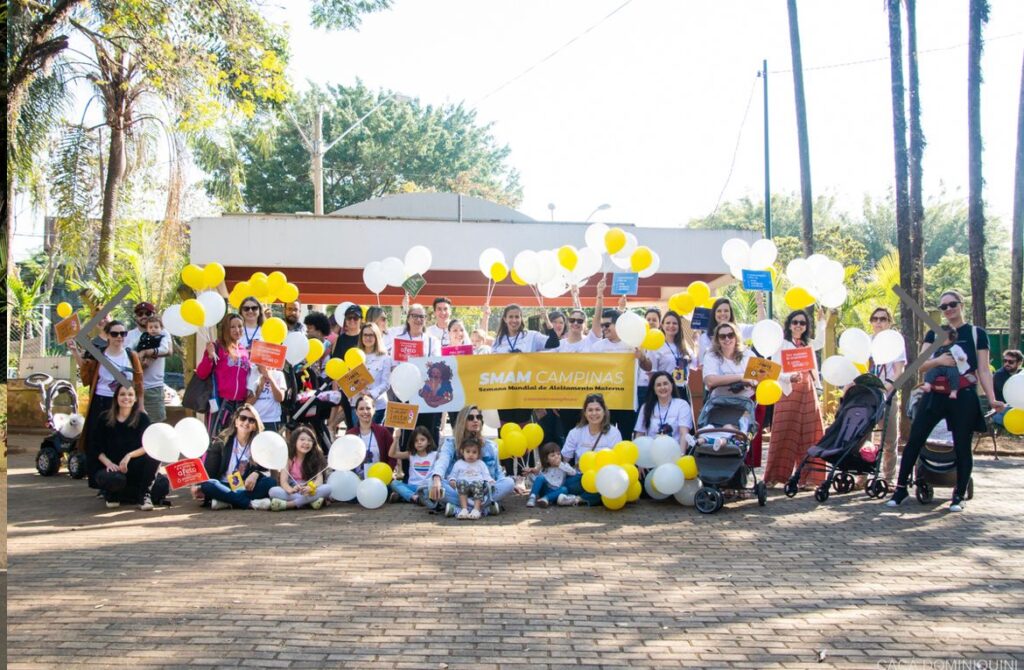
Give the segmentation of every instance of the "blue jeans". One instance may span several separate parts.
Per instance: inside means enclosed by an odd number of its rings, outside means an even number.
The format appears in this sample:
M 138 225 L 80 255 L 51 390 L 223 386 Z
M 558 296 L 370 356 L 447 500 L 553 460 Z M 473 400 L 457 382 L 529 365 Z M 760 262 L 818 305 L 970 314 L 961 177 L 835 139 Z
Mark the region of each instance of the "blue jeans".
M 556 504 L 559 496 L 563 494 L 568 494 L 568 488 L 564 485 L 556 488 L 549 483 L 543 475 L 538 475 L 535 479 L 531 491 L 531 497 L 542 497 L 552 504 Z
M 571 477 L 566 477 L 565 486 L 570 494 L 577 495 L 590 506 L 597 506 L 601 504 L 601 497 L 599 494 L 586 492 L 582 487 L 582 475 L 576 475 Z
M 399 495 L 404 502 L 412 502 L 413 495 L 419 495 L 421 500 L 425 500 L 428 494 L 427 491 L 429 484 L 425 484 L 419 487 L 412 486 L 400 480 L 394 480 L 391 484 L 391 489 Z
M 217 500 L 231 504 L 235 508 L 248 509 L 252 500 L 268 498 L 270 490 L 277 484 L 273 479 L 264 475 L 260 475 L 252 491 L 247 491 L 243 488 L 233 492 L 228 485 L 218 480 L 212 479 L 203 483 L 199 486 L 207 500 Z
M 1004 427 L 1004 416 L 1008 413 L 1010 408 L 1008 407 L 998 411 L 991 419 L 994 424 L 1000 427 Z

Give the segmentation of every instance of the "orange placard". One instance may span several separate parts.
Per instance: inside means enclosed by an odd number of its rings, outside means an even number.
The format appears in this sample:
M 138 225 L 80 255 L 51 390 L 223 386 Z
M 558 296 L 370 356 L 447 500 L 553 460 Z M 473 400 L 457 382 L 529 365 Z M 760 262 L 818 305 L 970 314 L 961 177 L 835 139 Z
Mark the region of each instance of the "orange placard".
M 209 477 L 201 460 L 197 458 L 185 459 L 175 463 L 167 465 L 165 469 L 172 489 L 179 489 L 186 486 L 197 484 L 207 481 Z
M 62 344 L 74 338 L 81 331 L 81 324 L 77 313 L 73 313 L 71 316 L 56 323 L 54 327 L 55 331 L 56 340 L 58 344 Z
M 363 363 L 354 368 L 337 380 L 338 387 L 350 400 L 373 383 L 374 379 L 372 375 Z
M 781 372 L 781 366 L 773 361 L 766 359 L 754 357 L 749 360 L 744 373 L 744 378 L 758 382 L 768 379 L 777 380 Z
M 277 345 L 257 340 L 252 343 L 252 347 L 250 353 L 250 364 L 257 366 L 263 366 L 269 369 L 282 370 L 286 359 L 286 347 L 283 345 Z
M 394 346 L 394 361 L 403 362 L 407 361 L 411 358 L 423 357 L 424 344 L 422 340 L 410 340 L 397 338 L 393 340 Z
M 816 367 L 816 363 L 813 349 L 810 347 L 798 347 L 800 348 L 789 349 L 781 351 L 782 365 L 782 370 L 787 373 L 792 373 L 812 370 Z
M 415 429 L 419 411 L 418 405 L 394 402 L 388 402 L 383 425 L 387 427 L 403 429 Z

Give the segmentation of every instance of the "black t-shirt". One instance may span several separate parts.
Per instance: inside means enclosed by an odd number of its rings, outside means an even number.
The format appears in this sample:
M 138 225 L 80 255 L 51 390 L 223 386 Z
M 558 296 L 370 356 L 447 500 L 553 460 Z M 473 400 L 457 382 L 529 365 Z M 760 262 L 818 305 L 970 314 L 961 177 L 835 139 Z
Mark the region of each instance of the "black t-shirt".
M 969 372 L 975 372 L 978 367 L 978 350 L 989 350 L 989 339 L 986 331 L 969 323 L 965 323 L 957 329 L 957 343 L 967 356 L 970 367 Z M 935 331 L 929 331 L 926 335 L 924 341 L 928 344 L 935 342 Z M 989 365 L 987 357 L 983 364 Z M 946 338 L 946 331 L 941 334 Z M 975 338 L 978 342 L 975 348 Z
M 342 330 L 337 339 L 333 355 L 333 357 L 343 359 L 347 351 L 358 346 L 360 337 L 358 333 L 355 335 L 347 335 Z
M 151 423 L 145 413 L 139 415 L 138 424 L 134 427 L 130 427 L 126 423 L 118 421 L 113 427 L 107 426 L 106 417 L 100 417 L 101 424 L 96 428 L 95 438 L 100 452 L 106 455 L 108 459 L 115 463 L 119 463 L 126 454 L 139 448 L 142 444 L 142 434 Z

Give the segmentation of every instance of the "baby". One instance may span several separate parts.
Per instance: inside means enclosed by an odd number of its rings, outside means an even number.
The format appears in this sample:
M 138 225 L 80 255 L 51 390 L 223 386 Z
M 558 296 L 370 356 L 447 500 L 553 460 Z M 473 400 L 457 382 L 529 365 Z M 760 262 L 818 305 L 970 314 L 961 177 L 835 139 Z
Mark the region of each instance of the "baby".
M 956 366 L 937 366 L 932 368 L 925 373 L 924 382 L 921 388 L 926 394 L 936 388 L 936 382 L 940 377 L 948 380 L 949 395 L 950 399 L 956 399 L 961 375 L 969 370 L 969 362 L 966 354 L 960 346 L 956 344 L 958 335 L 956 330 L 947 325 L 943 327 L 947 337 L 945 344 L 938 348 L 932 357 L 937 358 L 947 353 L 951 355 L 956 363 Z
M 162 322 L 158 316 L 150 316 L 145 320 L 146 330 L 140 337 L 135 349 L 141 360 L 144 364 L 157 358 L 163 334 Z
M 482 442 L 474 437 L 468 437 L 459 446 L 458 453 L 460 458 L 451 469 L 449 483 L 459 494 L 460 509 L 456 516 L 459 519 L 479 519 L 482 515 L 485 498 L 490 491 L 494 481 L 485 463 L 481 460 Z M 469 502 L 471 498 L 473 503 L 472 511 L 469 508 Z
M 732 433 L 723 431 L 721 432 L 713 432 L 702 433 L 699 438 L 703 443 L 712 445 L 714 451 L 718 451 L 732 440 L 735 440 L 738 446 L 742 446 L 743 442 Z M 720 426 L 712 425 L 706 426 L 712 428 L 720 428 L 734 430 L 738 430 L 746 433 L 749 428 L 749 422 L 746 417 L 742 417 L 738 424 L 726 423 Z

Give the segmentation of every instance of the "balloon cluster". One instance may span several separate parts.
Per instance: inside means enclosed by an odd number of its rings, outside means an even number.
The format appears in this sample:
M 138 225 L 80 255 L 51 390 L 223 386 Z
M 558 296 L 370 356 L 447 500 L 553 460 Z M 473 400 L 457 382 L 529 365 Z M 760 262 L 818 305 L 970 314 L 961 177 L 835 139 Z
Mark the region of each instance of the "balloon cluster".
M 331 487 L 331 498 L 340 501 L 349 501 L 355 498 L 364 508 L 373 509 L 381 507 L 386 501 L 388 496 L 388 487 L 394 476 L 392 468 L 384 461 L 372 464 L 366 471 L 366 477 L 362 480 L 354 470 L 364 463 L 366 456 L 366 447 L 361 438 L 355 435 L 345 435 L 335 440 L 328 453 L 328 467 L 333 471 L 326 481 Z
M 187 299 L 180 304 L 172 305 L 165 310 L 162 317 L 164 327 L 173 335 L 183 337 L 195 334 L 201 328 L 214 326 L 222 320 L 226 312 L 226 305 L 222 296 L 216 290 L 206 290 L 199 293 L 196 298 Z
M 665 335 L 660 329 L 652 329 L 647 321 L 636 313 L 628 310 L 621 314 L 615 322 L 616 332 L 621 341 L 632 347 L 638 347 L 653 351 L 660 349 L 665 343 Z
M 539 424 L 531 423 L 521 428 L 517 423 L 506 423 L 501 428 L 499 432 L 500 437 L 497 442 L 499 454 L 499 459 L 503 460 L 509 458 L 522 458 L 528 450 L 536 449 L 542 444 L 544 437 L 544 431 Z
M 206 452 L 210 442 L 209 436 L 203 422 L 193 417 L 188 417 L 178 421 L 174 427 L 166 423 L 152 423 L 144 432 L 142 438 L 143 449 L 153 459 L 163 463 L 177 462 L 180 454 L 187 458 L 198 458 Z
M 714 302 L 709 285 L 702 281 L 695 281 L 687 287 L 686 291 L 674 294 L 670 298 L 668 302 L 669 309 L 682 316 L 690 315 L 697 307 L 711 308 Z
M 1006 403 L 1010 408 L 1003 417 L 1003 424 L 1007 431 L 1016 435 L 1024 434 L 1024 373 L 1019 372 L 1007 380 L 1003 388 L 1003 396 Z
M 396 257 L 389 257 L 382 260 L 370 262 L 363 270 L 363 281 L 368 290 L 378 296 L 387 286 L 401 287 L 408 277 L 416 274 L 423 275 L 430 269 L 432 262 L 432 254 L 426 246 L 417 245 L 410 248 L 405 254 L 404 261 Z
M 697 465 L 693 456 L 683 454 L 679 444 L 672 436 L 660 435 L 653 438 L 644 436 L 635 440 L 639 453 L 636 465 L 650 470 L 645 480 L 644 487 L 650 497 L 661 500 L 673 495 L 681 504 L 692 506 L 694 493 L 699 486 Z
M 478 262 L 482 274 L 495 285 L 509 278 L 517 285 L 530 286 L 541 296 L 548 298 L 556 298 L 564 294 L 574 286 L 582 285 L 594 274 L 600 270 L 601 256 L 588 248 L 578 250 L 568 244 L 558 248 L 538 251 L 525 250 L 517 254 L 510 266 L 503 252 L 496 248 L 488 248 L 481 252 Z
M 285 303 L 291 303 L 299 298 L 299 289 L 295 284 L 288 282 L 286 275 L 280 271 L 273 271 L 269 274 L 262 272 L 254 272 L 247 281 L 238 282 L 232 289 L 229 295 L 228 301 L 231 306 L 237 309 L 245 298 L 253 297 L 263 304 L 269 304 L 279 301 Z
M 581 486 L 589 493 L 599 493 L 605 507 L 612 510 L 622 509 L 626 503 L 638 500 L 643 489 L 639 479 L 640 474 L 637 466 L 640 452 L 637 444 L 631 441 L 618 442 L 612 449 L 585 452 L 579 459 L 579 469 L 582 474 Z
M 847 290 L 844 284 L 846 271 L 840 263 L 821 254 L 814 254 L 806 259 L 796 258 L 788 263 L 785 273 L 791 285 L 784 297 L 786 304 L 792 309 L 802 309 L 819 301 L 825 308 L 834 309 L 840 308 L 847 298 Z
M 844 330 L 839 339 L 839 354 L 828 357 L 822 364 L 821 373 L 826 382 L 841 387 L 850 383 L 859 375 L 867 372 L 869 359 L 876 365 L 885 365 L 894 361 L 904 352 L 904 341 L 899 332 L 892 330 L 882 331 L 872 339 L 864 330 L 856 328 Z
M 770 271 L 774 275 L 773 266 L 777 258 L 778 251 L 773 239 L 761 239 L 756 241 L 751 245 L 741 238 L 731 238 L 724 243 L 721 252 L 723 259 L 730 268 L 730 273 L 737 279 L 743 280 L 742 270 Z
M 660 258 L 657 253 L 648 247 L 639 245 L 637 238 L 633 234 L 620 229 L 612 228 L 602 223 L 592 223 L 584 234 L 587 247 L 598 253 L 607 253 L 613 264 L 622 269 L 638 273 L 640 278 L 646 278 L 654 275 L 660 267 Z

